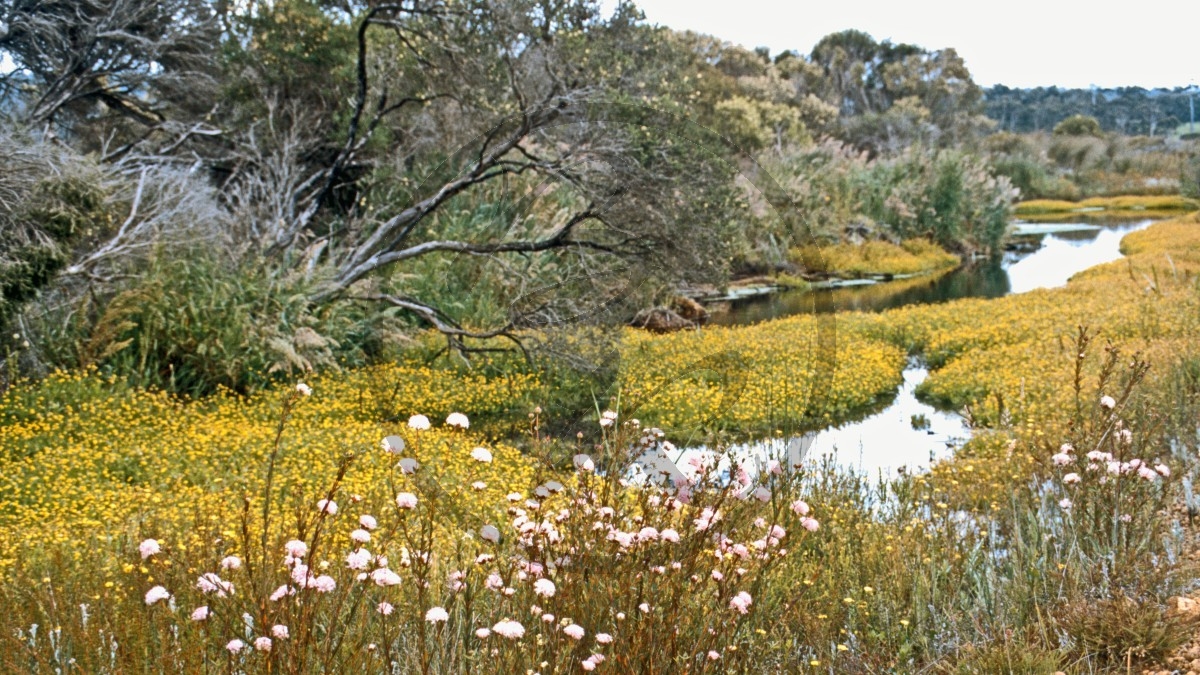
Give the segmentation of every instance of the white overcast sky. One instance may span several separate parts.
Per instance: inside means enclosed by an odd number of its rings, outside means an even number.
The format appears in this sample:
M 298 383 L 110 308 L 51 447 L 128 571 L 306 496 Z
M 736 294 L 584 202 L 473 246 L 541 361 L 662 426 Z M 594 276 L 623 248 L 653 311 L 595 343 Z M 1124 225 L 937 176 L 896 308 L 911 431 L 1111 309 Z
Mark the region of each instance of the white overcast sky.
M 953 47 L 963 57 L 976 82 L 984 86 L 1002 84 L 1014 87 L 1058 86 L 1071 88 L 1132 86 L 1173 88 L 1200 82 L 1200 3 L 1195 0 L 1135 0 L 1127 2 L 1042 0 L 959 1 L 935 0 L 775 0 L 634 0 L 651 23 L 709 34 L 746 47 L 767 46 L 773 54 L 790 48 L 806 55 L 822 36 L 849 28 L 865 31 L 880 41 L 906 42 L 930 49 Z

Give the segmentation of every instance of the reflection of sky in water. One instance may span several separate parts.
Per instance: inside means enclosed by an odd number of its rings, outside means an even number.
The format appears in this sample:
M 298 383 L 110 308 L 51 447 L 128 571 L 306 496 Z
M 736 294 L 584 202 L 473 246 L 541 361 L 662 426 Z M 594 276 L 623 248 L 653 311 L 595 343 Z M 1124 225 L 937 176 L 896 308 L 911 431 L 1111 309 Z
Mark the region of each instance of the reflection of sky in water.
M 1071 276 L 1090 267 L 1121 258 L 1120 241 L 1127 233 L 1149 226 L 1151 220 L 1141 222 L 1086 230 L 1049 233 L 1043 236 L 1040 248 L 1006 267 L 1012 293 L 1021 293 L 1040 288 L 1053 288 L 1065 285 Z
M 728 450 L 728 456 L 721 458 L 716 468 L 724 475 L 730 468 L 729 457 L 752 466 L 763 466 L 768 459 L 775 459 L 787 466 L 802 458 L 806 466 L 811 467 L 824 455 L 834 455 L 838 465 L 873 476 L 880 472 L 893 473 L 902 466 L 917 469 L 928 466 L 931 460 L 950 456 L 952 449 L 966 439 L 968 433 L 959 414 L 940 411 L 918 400 L 914 393 L 916 387 L 927 377 L 928 370 L 913 364 L 903 372 L 904 382 L 894 401 L 883 410 L 861 420 L 825 429 L 800 439 L 779 439 L 735 445 Z M 681 450 L 671 458 L 687 473 L 687 461 L 690 457 L 712 455 L 704 446 Z M 924 415 L 929 424 L 928 429 L 914 429 L 912 423 L 913 415 Z M 660 465 L 658 471 L 670 470 Z
M 961 297 L 992 297 L 1066 285 L 1071 276 L 1090 267 L 1121 258 L 1120 241 L 1125 234 L 1149 226 L 1151 219 L 1136 222 L 1098 226 L 1087 224 L 1057 224 L 1041 237 L 1039 249 L 1029 254 L 1008 254 L 1002 262 L 977 264 L 926 282 L 915 281 L 805 293 L 785 293 L 741 303 L 720 323 L 749 323 L 802 312 L 821 313 L 846 309 L 876 311 L 899 306 L 943 301 Z M 735 446 L 729 450 L 732 456 L 749 459 L 751 464 L 765 462 L 769 457 L 785 461 L 803 448 L 807 466 L 812 467 L 823 455 L 834 455 L 838 465 L 874 476 L 879 472 L 892 473 L 902 466 L 917 470 L 928 466 L 932 459 L 945 458 L 970 435 L 959 415 L 941 411 L 917 400 L 913 391 L 929 375 L 926 369 L 914 365 L 904 370 L 904 383 L 886 409 L 860 420 L 829 428 L 800 439 L 782 439 Z M 676 459 L 681 465 L 692 455 L 709 453 L 704 447 L 684 449 Z M 929 429 L 913 429 L 912 416 L 923 414 L 929 423 Z M 718 469 L 728 471 L 729 463 L 725 459 Z

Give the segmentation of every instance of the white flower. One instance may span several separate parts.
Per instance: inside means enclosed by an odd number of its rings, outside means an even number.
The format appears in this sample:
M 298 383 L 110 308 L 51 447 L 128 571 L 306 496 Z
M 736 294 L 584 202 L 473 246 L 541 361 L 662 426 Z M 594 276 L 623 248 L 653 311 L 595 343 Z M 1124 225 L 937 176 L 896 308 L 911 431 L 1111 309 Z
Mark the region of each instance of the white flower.
M 574 465 L 576 469 L 582 472 L 589 472 L 594 471 L 595 466 L 593 461 L 588 454 L 576 454 L 573 459 Z
M 498 543 L 500 538 L 500 532 L 495 526 L 489 525 L 484 525 L 480 530 L 480 536 L 485 540 L 494 543 Z
M 371 579 L 379 586 L 384 587 L 397 585 L 402 582 L 400 576 L 395 572 L 387 568 L 377 568 L 370 573 Z
M 156 585 L 149 590 L 145 595 L 145 605 L 152 605 L 160 601 L 170 598 L 170 594 L 162 585 Z
M 417 496 L 414 494 L 406 492 L 402 492 L 397 495 L 396 500 L 397 507 L 401 509 L 414 509 L 418 502 Z
M 1063 498 L 1059 503 L 1060 508 L 1064 510 L 1069 510 L 1073 507 L 1073 502 L 1068 498 Z
M 378 613 L 382 615 L 386 616 L 391 615 L 394 610 L 394 606 L 388 602 L 384 601 L 379 603 L 376 608 Z
M 254 640 L 254 648 L 259 651 L 266 652 L 270 652 L 272 645 L 272 640 L 268 637 L 262 636 Z
M 1169 467 L 1164 464 L 1157 464 L 1154 468 L 1157 473 L 1164 477 L 1169 477 L 1171 474 Z
M 487 463 L 492 462 L 493 456 L 491 452 L 487 448 L 477 447 L 471 453 L 472 458 L 477 461 Z
M 570 624 L 563 629 L 564 634 L 576 640 L 582 639 L 585 634 L 585 630 L 580 626 L 576 624 Z
M 397 465 L 403 474 L 412 474 L 416 472 L 419 467 L 419 463 L 414 458 L 402 458 Z
M 448 620 L 449 616 L 446 610 L 441 607 L 432 607 L 427 612 L 425 616 L 425 620 L 430 623 L 446 622 Z
M 307 544 L 305 542 L 298 540 L 290 540 L 285 545 L 285 549 L 288 555 L 293 558 L 302 558 L 307 554 L 308 550 Z
M 361 548 L 348 554 L 345 559 L 347 568 L 354 570 L 365 570 L 369 566 L 371 558 L 371 553 L 367 550 Z
M 142 560 L 161 552 L 161 548 L 159 542 L 154 539 L 145 539 L 138 547 Z
M 191 613 L 190 617 L 192 621 L 205 621 L 209 616 L 210 612 L 208 606 L 199 606 Z
M 225 570 L 235 570 L 240 569 L 242 565 L 242 560 L 237 556 L 231 555 L 224 558 L 220 561 L 220 567 Z
M 431 428 L 431 424 L 429 420 L 425 415 L 417 414 L 410 417 L 407 422 L 408 428 L 419 431 L 427 430 Z
M 1051 458 L 1054 464 L 1058 466 L 1065 466 L 1074 462 L 1074 458 L 1070 455 L 1063 453 L 1056 453 Z
M 237 654 L 245 648 L 245 644 L 242 640 L 238 639 L 234 639 L 227 643 L 225 647 L 229 652 L 233 654 Z
M 1072 472 L 1067 474 L 1063 476 L 1062 481 L 1065 484 L 1069 485 L 1081 482 L 1081 477 L 1076 473 Z
M 458 412 L 451 412 L 446 419 L 446 424 L 450 426 L 462 429 L 466 429 L 469 428 L 469 421 L 466 415 Z
M 351 532 L 350 537 L 353 542 L 360 544 L 364 544 L 369 542 L 371 538 L 370 532 L 364 529 L 357 529 Z
M 547 597 L 554 597 L 556 590 L 555 584 L 549 579 L 542 578 L 537 580 L 534 584 L 534 591 L 536 595 Z
M 312 390 L 310 386 L 305 383 L 301 382 L 296 385 L 295 390 L 303 396 L 311 396 Z
M 1115 407 L 1116 403 L 1114 399 L 1110 396 L 1105 395 L 1100 398 L 1099 405 L 1103 408 L 1107 410 L 1111 410 Z
M 360 526 L 367 530 L 374 530 L 377 526 L 377 521 L 372 515 L 360 515 L 359 522 Z
M 271 632 L 276 639 L 288 639 L 290 634 L 288 627 L 282 624 L 277 624 L 272 627 Z
M 523 626 L 519 622 L 506 619 L 501 621 L 494 625 L 492 629 L 496 634 L 509 639 L 518 639 L 524 636 L 525 630 Z
M 390 435 L 381 440 L 382 449 L 386 452 L 396 454 L 401 452 L 405 449 L 406 445 L 402 437 L 395 435 Z

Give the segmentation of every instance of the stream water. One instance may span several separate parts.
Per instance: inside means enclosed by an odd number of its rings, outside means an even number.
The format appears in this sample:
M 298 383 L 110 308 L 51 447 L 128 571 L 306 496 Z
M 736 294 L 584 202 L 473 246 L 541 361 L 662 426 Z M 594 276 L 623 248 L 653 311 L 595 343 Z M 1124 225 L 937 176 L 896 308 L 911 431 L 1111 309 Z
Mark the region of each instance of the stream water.
M 720 315 L 714 316 L 714 323 L 728 325 L 747 324 L 803 312 L 825 313 L 844 310 L 879 311 L 908 305 L 941 302 L 963 297 L 996 297 L 1065 285 L 1071 276 L 1090 267 L 1120 258 L 1119 242 L 1125 234 L 1149 226 L 1151 219 L 1110 223 L 1059 223 L 1051 225 L 1016 224 L 1015 241 L 1024 245 L 1024 251 L 1007 253 L 1002 258 L 969 265 L 932 280 L 913 279 L 872 285 L 810 291 L 794 291 L 736 302 Z M 905 468 L 915 470 L 925 468 L 935 459 L 947 457 L 970 436 L 959 414 L 935 408 L 917 399 L 915 389 L 929 374 L 915 359 L 903 372 L 903 382 L 892 401 L 881 410 L 862 419 L 812 433 L 802 438 L 742 445 L 731 449 L 734 456 L 792 458 L 802 454 L 809 459 L 832 454 L 839 465 L 873 475 Z M 704 452 L 702 448 L 685 449 L 684 454 Z

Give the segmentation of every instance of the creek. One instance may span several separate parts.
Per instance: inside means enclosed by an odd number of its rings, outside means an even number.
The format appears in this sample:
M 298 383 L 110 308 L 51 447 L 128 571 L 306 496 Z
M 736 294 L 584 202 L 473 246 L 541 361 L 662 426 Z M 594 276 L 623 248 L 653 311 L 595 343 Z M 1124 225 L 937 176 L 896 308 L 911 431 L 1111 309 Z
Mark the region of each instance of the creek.
M 1014 225 L 1013 250 L 996 259 L 975 262 L 940 276 L 829 289 L 786 292 L 732 302 L 723 312 L 714 314 L 713 323 L 723 325 L 744 325 L 800 313 L 828 313 L 842 311 L 873 311 L 973 297 L 991 298 L 1066 285 L 1071 276 L 1093 266 L 1121 258 L 1120 241 L 1126 234 L 1150 226 L 1152 219 L 1132 221 L 1037 224 L 1019 222 Z M 747 443 L 729 449 L 734 457 L 778 458 L 804 456 L 808 460 L 830 454 L 839 466 L 870 474 L 926 469 L 934 460 L 950 456 L 971 434 L 958 412 L 939 409 L 916 398 L 915 389 L 929 374 L 918 359 L 911 359 L 903 374 L 903 382 L 892 400 L 867 416 L 797 438 Z M 680 459 L 694 452 L 708 452 L 703 448 L 688 448 Z

